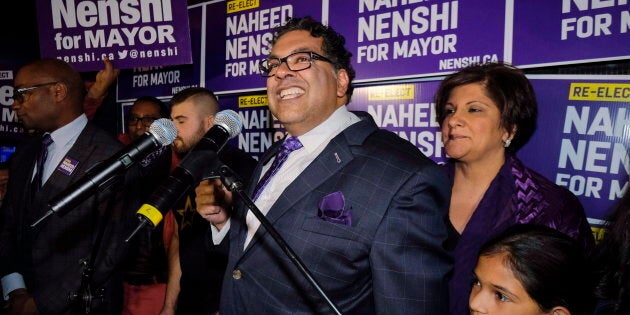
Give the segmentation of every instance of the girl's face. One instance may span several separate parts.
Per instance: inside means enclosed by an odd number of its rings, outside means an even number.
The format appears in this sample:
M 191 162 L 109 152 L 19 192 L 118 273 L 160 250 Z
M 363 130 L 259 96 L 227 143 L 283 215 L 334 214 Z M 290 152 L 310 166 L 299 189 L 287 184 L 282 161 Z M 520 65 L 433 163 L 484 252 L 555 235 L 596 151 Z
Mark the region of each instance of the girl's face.
M 505 252 L 487 256 L 480 256 L 476 267 L 474 271 L 475 277 L 469 301 L 470 314 L 489 314 L 496 315 L 500 314 L 513 315 L 535 315 L 548 314 L 541 310 L 537 302 L 532 299 L 526 291 L 519 280 L 515 276 L 511 269 L 507 267 L 505 262 L 506 258 Z

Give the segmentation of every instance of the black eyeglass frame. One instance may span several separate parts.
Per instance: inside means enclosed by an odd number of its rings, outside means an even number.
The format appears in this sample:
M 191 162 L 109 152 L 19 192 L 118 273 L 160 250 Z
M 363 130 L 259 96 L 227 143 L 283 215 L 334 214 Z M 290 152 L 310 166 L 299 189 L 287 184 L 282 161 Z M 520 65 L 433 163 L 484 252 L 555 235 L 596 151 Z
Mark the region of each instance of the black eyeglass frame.
M 288 70 L 296 72 L 311 68 L 312 65 L 315 60 L 319 60 L 324 61 L 330 63 L 334 65 L 335 63 L 330 59 L 312 51 L 299 51 L 290 54 L 282 58 L 272 57 L 264 59 L 259 61 L 259 65 L 260 75 L 263 77 L 271 77 L 275 75 L 275 73 L 282 63 L 286 63 Z M 306 66 L 304 68 L 296 69 L 292 69 L 292 65 L 288 61 L 288 59 L 299 54 L 309 54 L 309 60 L 306 62 L 297 62 L 293 64 L 293 68 L 294 67 L 299 64 Z M 268 65 L 270 60 L 276 60 L 279 62 L 271 68 Z
M 132 116 L 127 119 L 127 124 L 132 126 L 137 124 L 138 122 L 142 122 L 143 125 L 148 127 L 149 126 L 156 120 L 160 118 L 152 117 L 153 116 L 138 117 Z
M 59 81 L 52 81 L 54 82 L 50 82 L 33 85 L 31 86 L 14 89 L 12 99 L 21 103 L 24 101 L 24 93 L 30 91 L 34 90 L 38 88 L 59 83 Z

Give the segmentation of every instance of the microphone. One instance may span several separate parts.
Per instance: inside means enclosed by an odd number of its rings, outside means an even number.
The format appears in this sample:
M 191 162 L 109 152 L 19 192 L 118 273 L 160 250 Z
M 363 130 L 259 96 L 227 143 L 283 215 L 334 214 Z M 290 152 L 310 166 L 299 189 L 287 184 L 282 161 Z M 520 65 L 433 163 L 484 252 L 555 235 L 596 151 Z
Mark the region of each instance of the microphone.
M 186 155 L 165 181 L 159 186 L 149 198 L 149 201 L 141 206 L 137 213 L 140 223 L 126 240 L 127 243 L 142 227 L 149 223 L 153 228 L 163 220 L 163 213 L 169 210 L 173 203 L 179 199 L 187 190 L 191 186 L 200 181 L 214 170 L 218 169 L 220 162 L 218 158 L 218 153 L 229 139 L 236 137 L 241 131 L 243 124 L 238 113 L 232 110 L 224 110 L 216 114 L 213 127 L 209 129 L 200 141 Z
M 106 160 L 94 166 L 82 177 L 76 182 L 51 199 L 48 204 L 49 209 L 44 216 L 31 225 L 32 228 L 54 213 L 62 216 L 78 205 L 119 172 L 128 168 L 137 161 L 143 158 L 155 149 L 171 144 L 177 136 L 177 130 L 173 122 L 165 117 L 152 122 L 149 131 Z

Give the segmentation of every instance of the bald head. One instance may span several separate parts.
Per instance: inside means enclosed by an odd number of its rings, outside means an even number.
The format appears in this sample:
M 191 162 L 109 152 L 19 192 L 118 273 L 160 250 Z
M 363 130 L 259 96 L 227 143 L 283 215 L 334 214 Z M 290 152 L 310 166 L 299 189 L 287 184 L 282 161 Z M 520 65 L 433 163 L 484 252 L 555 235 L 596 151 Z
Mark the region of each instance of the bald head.
M 42 131 L 53 131 L 69 123 L 83 113 L 83 104 L 86 91 L 83 81 L 79 73 L 66 62 L 56 59 L 43 59 L 29 63 L 18 70 L 14 80 L 14 102 L 12 107 L 26 128 Z M 17 94 L 20 89 L 25 89 L 21 93 Z

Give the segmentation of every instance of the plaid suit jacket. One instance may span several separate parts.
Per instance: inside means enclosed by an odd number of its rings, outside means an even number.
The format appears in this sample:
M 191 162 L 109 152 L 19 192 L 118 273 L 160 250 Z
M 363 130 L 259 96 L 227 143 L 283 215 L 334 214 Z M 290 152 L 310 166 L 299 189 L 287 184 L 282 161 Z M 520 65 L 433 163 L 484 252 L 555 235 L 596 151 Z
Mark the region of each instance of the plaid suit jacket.
M 447 229 L 450 192 L 448 181 L 441 169 L 414 146 L 393 133 L 379 129 L 370 116 L 365 113 L 357 113 L 363 120 L 351 126 L 333 139 L 324 150 L 286 189 L 265 216 L 308 268 L 327 295 L 343 314 L 447 314 L 448 303 L 447 283 L 452 264 L 451 256 L 445 246 L 449 234 Z M 244 219 L 248 209 L 241 208 L 233 216 L 229 234 L 230 252 L 221 298 L 221 314 L 322 314 L 333 313 L 329 307 L 262 226 L 244 251 L 243 249 L 247 229 Z M 344 195 L 346 208 L 352 211 L 352 226 L 325 221 L 318 216 L 318 204 L 324 196 L 338 191 Z M 250 196 L 261 171 L 262 162 L 260 162 L 249 185 Z M 276 143 L 260 161 L 266 161 L 279 148 Z

